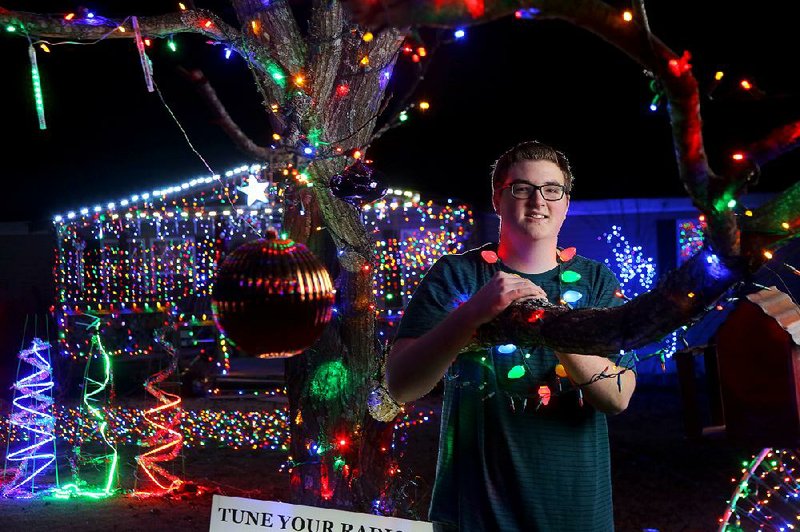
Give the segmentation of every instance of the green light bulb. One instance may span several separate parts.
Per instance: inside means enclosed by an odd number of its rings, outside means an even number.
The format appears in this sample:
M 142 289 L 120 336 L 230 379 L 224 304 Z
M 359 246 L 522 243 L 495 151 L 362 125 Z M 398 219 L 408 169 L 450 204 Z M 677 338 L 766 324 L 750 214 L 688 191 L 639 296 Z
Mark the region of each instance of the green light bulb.
M 510 369 L 507 375 L 509 379 L 516 379 L 521 378 L 525 374 L 525 370 L 524 366 L 520 365 L 516 365 Z

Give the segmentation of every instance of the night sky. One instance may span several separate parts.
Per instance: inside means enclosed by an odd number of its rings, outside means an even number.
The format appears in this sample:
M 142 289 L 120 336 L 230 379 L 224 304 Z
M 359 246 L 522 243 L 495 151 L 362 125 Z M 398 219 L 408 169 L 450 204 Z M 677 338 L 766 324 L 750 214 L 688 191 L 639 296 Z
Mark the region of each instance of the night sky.
M 507 147 L 522 140 L 537 139 L 554 144 L 569 154 L 577 180 L 573 199 L 681 196 L 665 108 L 651 113 L 649 81 L 632 61 L 595 36 L 557 21 L 517 21 L 508 19 L 468 29 L 466 39 L 440 48 L 414 99 L 428 99 L 432 108 L 423 115 L 412 111 L 408 121 L 376 142 L 367 153 L 393 186 L 417 189 L 427 197 L 455 197 L 488 208 L 490 163 Z M 68 210 L 115 200 L 207 173 L 157 94 L 147 92 L 133 40 L 106 41 L 92 46 L 62 45 L 38 53 L 48 129 L 39 132 L 32 96 L 26 40 L 3 33 L 0 43 L 4 135 L 0 149 L 5 200 L 0 221 L 28 220 L 41 221 Z M 699 12 L 695 2 L 683 0 L 648 4 L 651 30 L 677 52 L 691 51 L 694 73 L 705 90 L 717 69 L 727 74 L 711 96 L 703 98 L 706 144 L 712 164 L 779 125 L 800 119 L 800 76 L 797 69 L 797 20 L 784 2 L 742 3 L 707 1 Z M 165 40 L 156 41 L 149 51 L 163 96 L 198 151 L 218 173 L 249 160 L 209 120 L 209 113 L 177 68 L 202 68 L 235 118 L 255 141 L 265 145 L 271 134 L 253 82 L 244 62 L 236 56 L 224 60 L 222 47 L 206 45 L 203 38 L 178 35 L 178 53 L 168 52 Z M 792 154 L 764 167 L 755 192 L 779 191 L 800 178 L 800 154 Z M 176 8 L 176 2 L 121 2 L 82 4 L 107 17 L 166 13 Z M 390 89 L 402 94 L 413 76 L 407 56 L 396 67 Z M 40 12 L 74 12 L 78 3 L 46 1 L 36 3 Z M 32 2 L 0 2 L 6 9 L 21 9 Z M 737 86 L 744 77 L 757 88 L 747 93 Z M 197 7 L 212 7 L 220 3 L 197 1 Z M 427 30 L 421 34 L 430 41 L 436 34 Z

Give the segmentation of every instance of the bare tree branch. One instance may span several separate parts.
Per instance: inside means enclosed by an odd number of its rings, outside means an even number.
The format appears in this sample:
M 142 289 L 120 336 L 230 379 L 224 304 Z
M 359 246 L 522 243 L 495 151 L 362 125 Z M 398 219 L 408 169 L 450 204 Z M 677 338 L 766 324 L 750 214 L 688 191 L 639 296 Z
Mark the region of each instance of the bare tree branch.
M 796 213 L 800 211 L 800 183 L 796 183 L 775 198 L 754 211 L 751 216 L 747 216 L 742 219 L 742 228 L 746 238 L 750 238 L 755 252 L 759 252 L 766 247 L 773 247 L 785 240 L 793 238 L 800 232 L 800 224 L 795 223 Z M 759 172 L 761 166 L 779 157 L 800 147 L 800 120 L 773 130 L 762 139 L 744 148 L 744 158 L 741 163 L 744 172 L 751 174 Z
M 358 21 L 372 27 L 391 25 L 396 27 L 419 26 L 456 27 L 485 22 L 509 15 L 520 9 L 534 11 L 536 19 L 562 19 L 594 33 L 619 49 L 651 73 L 661 82 L 667 96 L 674 143 L 681 181 L 696 207 L 708 217 L 708 238 L 719 254 L 736 256 L 740 251 L 740 231 L 734 214 L 727 204 L 745 189 L 749 175 L 745 172 L 732 171 L 723 175 L 716 174 L 709 166 L 703 142 L 698 85 L 691 71 L 690 55 L 685 52 L 679 56 L 651 34 L 645 20 L 625 22 L 619 11 L 597 0 L 486 0 L 483 5 L 455 0 L 436 2 L 425 0 L 387 0 L 383 2 L 372 2 L 368 0 L 345 0 Z
M 270 158 L 270 150 L 258 145 L 247 136 L 232 119 L 224 105 L 219 99 L 214 89 L 201 70 L 188 71 L 181 69 L 182 73 L 191 81 L 198 92 L 204 99 L 214 114 L 214 120 L 240 149 L 252 158 L 263 162 Z
M 277 62 L 268 48 L 249 36 L 226 23 L 213 13 L 205 10 L 191 10 L 156 16 L 138 18 L 139 27 L 143 37 L 162 38 L 181 33 L 195 33 L 225 44 L 241 55 L 263 73 L 268 74 L 268 66 Z M 21 27 L 21 33 L 34 39 L 62 39 L 80 42 L 88 42 L 103 39 L 134 39 L 134 33 L 124 25 L 129 17 L 119 20 L 103 19 L 92 25 L 68 21 L 62 15 L 42 14 L 6 10 L 0 7 L 0 23 L 6 25 L 16 25 Z M 271 93 L 278 87 L 274 79 L 268 75 L 264 79 L 270 80 Z M 126 28 L 124 32 L 119 30 L 120 27 Z
M 743 223 L 745 231 L 757 232 L 780 235 L 781 239 L 788 237 L 800 230 L 800 225 L 796 222 L 797 214 L 800 210 L 800 182 L 794 184 L 781 194 L 754 211 L 752 217 L 745 218 Z M 782 225 L 788 223 L 788 228 Z
M 23 24 L 25 33 L 38 38 L 54 38 L 87 41 L 97 40 L 102 38 L 117 39 L 132 39 L 134 36 L 129 27 L 124 31 L 113 31 L 121 27 L 126 19 L 97 19 L 97 23 L 91 25 L 83 23 L 79 24 L 65 19 L 63 15 L 41 14 L 0 9 L 0 24 Z M 203 10 L 183 11 L 157 16 L 139 18 L 139 25 L 143 36 L 159 38 L 179 33 L 198 33 L 216 40 L 223 40 L 236 36 L 240 33 L 211 12 Z
M 780 127 L 773 130 L 763 139 L 744 148 L 744 151 L 748 160 L 760 167 L 782 155 L 800 147 L 800 120 L 794 122 Z
M 732 286 L 744 278 L 749 266 L 744 258 L 725 258 L 704 249 L 680 267 L 666 275 L 655 289 L 633 299 L 624 305 L 612 308 L 590 308 L 570 310 L 563 306 L 540 307 L 535 300 L 513 305 L 493 321 L 481 327 L 474 346 L 486 347 L 510 342 L 520 346 L 545 345 L 561 352 L 593 354 L 612 354 L 641 347 L 665 336 L 679 327 L 697 318 Z M 542 308 L 545 314 L 536 313 Z

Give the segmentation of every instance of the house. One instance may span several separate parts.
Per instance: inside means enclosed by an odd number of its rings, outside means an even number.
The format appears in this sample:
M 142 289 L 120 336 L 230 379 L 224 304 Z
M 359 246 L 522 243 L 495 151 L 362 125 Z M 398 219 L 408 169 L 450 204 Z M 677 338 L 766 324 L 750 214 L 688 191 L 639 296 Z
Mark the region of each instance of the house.
M 95 317 L 101 317 L 103 349 L 124 363 L 161 356 L 163 351 L 154 339 L 154 333 L 163 326 L 175 330 L 172 342 L 188 362 L 183 371 L 198 378 L 213 374 L 218 378 L 202 380 L 205 393 L 220 394 L 219 383 L 238 376 L 235 366 L 236 350 L 214 325 L 210 302 L 215 270 L 226 254 L 244 242 L 264 236 L 269 228 L 281 230 L 285 187 L 264 165 L 241 166 L 221 175 L 200 177 L 100 205 L 81 208 L 53 218 L 57 241 L 54 271 L 56 302 L 54 307 L 58 330 L 57 349 L 63 356 L 78 359 L 89 356 L 92 332 L 86 326 Z M 468 206 L 450 200 L 440 203 L 422 199 L 417 192 L 391 188 L 383 199 L 363 207 L 363 220 L 376 241 L 375 291 L 381 335 L 388 336 L 387 329 L 393 326 L 425 270 L 442 254 L 462 251 L 473 232 L 474 218 Z M 140 385 L 145 375 L 130 366 L 125 373 L 132 379 L 131 386 Z M 282 365 L 274 370 L 271 385 L 282 381 Z M 303 175 L 295 171 L 297 186 L 309 186 Z M 241 387 L 246 375 L 237 381 Z M 244 372 L 252 375 L 253 367 Z

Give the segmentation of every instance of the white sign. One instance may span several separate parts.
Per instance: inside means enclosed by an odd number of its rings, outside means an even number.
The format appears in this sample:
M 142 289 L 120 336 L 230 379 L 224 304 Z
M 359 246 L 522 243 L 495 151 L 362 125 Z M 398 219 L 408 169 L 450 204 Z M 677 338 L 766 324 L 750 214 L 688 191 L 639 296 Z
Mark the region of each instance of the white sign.
M 259 530 L 298 532 L 433 532 L 432 523 L 331 509 L 324 509 L 315 507 L 277 502 L 213 495 L 209 532 L 239 532 Z

